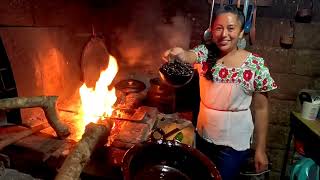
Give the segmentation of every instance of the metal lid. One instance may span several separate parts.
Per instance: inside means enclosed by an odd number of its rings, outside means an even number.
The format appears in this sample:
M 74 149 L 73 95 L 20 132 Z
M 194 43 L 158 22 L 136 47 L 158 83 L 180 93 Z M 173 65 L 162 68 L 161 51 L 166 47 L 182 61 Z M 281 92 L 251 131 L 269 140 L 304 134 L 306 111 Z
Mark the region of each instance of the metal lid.
M 143 91 L 146 87 L 146 85 L 142 82 L 138 80 L 132 79 L 124 79 L 126 80 L 122 80 L 115 84 L 115 88 L 118 90 L 123 92 L 124 93 L 135 93 Z

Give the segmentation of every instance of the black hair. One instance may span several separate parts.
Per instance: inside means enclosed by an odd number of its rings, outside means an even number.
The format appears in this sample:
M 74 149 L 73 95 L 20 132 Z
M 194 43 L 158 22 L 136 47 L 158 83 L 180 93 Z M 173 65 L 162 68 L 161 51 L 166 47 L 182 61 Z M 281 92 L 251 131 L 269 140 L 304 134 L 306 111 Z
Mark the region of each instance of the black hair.
M 222 14 L 227 13 L 231 13 L 237 16 L 238 19 L 241 25 L 241 30 L 245 29 L 244 28 L 245 21 L 245 17 L 243 11 L 239 8 L 238 8 L 234 5 L 226 5 L 224 6 L 223 6 L 218 9 L 214 12 L 213 21 L 211 22 L 214 22 L 215 18 Z
M 206 62 L 207 62 L 208 68 L 207 72 L 205 74 L 206 79 L 211 80 L 213 80 L 213 76 L 211 70 L 212 68 L 216 63 L 219 56 L 220 51 L 219 49 L 214 42 L 209 43 L 211 44 L 205 44 L 205 45 L 208 50 L 208 58 Z M 245 19 L 243 11 L 235 6 L 236 5 L 227 5 L 223 6 L 214 12 L 213 21 L 220 15 L 226 13 L 231 13 L 236 15 L 241 25 L 241 30 L 243 30 L 244 29 Z

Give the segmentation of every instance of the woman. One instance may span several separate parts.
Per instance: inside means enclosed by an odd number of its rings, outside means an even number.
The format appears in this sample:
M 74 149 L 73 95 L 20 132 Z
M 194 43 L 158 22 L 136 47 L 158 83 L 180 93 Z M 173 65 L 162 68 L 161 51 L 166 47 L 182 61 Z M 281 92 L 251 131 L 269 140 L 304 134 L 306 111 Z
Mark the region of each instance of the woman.
M 213 48 L 208 49 L 205 45 L 200 45 L 193 49 L 188 51 L 178 47 L 169 50 L 165 53 L 165 57 L 174 57 L 186 62 L 193 63 L 199 73 L 200 95 L 201 99 L 200 106 L 200 110 L 198 115 L 196 147 L 210 158 L 216 165 L 220 172 L 223 179 L 235 179 L 239 173 L 241 164 L 245 161 L 249 154 L 250 142 L 254 128 L 256 132 L 255 163 L 256 172 L 261 172 L 267 169 L 268 161 L 266 153 L 266 140 L 268 124 L 268 101 L 267 92 L 276 89 L 276 85 L 271 77 L 268 69 L 264 64 L 264 59 L 245 50 L 239 49 L 237 46 L 238 41 L 243 37 L 244 19 L 243 13 L 234 6 L 227 5 L 215 12 L 215 18 L 211 28 L 212 34 Z M 255 112 L 255 124 L 253 124 L 250 108 L 253 97 Z

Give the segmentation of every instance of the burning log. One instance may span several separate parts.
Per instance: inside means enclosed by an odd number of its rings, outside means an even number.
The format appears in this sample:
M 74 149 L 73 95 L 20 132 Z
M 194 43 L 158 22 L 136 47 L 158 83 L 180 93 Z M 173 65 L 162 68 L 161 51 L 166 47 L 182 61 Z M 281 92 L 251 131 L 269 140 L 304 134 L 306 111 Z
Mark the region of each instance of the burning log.
M 86 126 L 85 132 L 82 136 L 82 139 L 78 143 L 71 153 L 68 155 L 54 180 L 72 180 L 79 179 L 81 173 L 83 169 L 89 160 L 92 153 L 97 146 L 101 144 L 103 145 L 107 142 L 112 126 L 110 119 L 109 120 L 96 124 L 97 123 L 91 123 Z
M 14 98 L 0 99 L 0 109 L 3 110 L 22 108 L 25 108 L 40 107 L 44 110 L 46 118 L 47 118 L 48 122 L 55 131 L 57 135 L 59 138 L 63 138 L 67 137 L 70 133 L 68 127 L 61 123 L 61 122 L 58 117 L 58 114 L 56 108 L 56 101 L 58 97 L 56 96 L 39 96 L 35 97 L 18 97 Z

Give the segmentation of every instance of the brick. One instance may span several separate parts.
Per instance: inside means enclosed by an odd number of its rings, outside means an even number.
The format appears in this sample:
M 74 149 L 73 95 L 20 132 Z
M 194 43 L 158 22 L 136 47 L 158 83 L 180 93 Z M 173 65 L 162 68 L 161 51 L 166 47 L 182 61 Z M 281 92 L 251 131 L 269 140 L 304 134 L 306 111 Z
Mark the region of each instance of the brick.
M 280 21 L 278 19 L 266 18 L 257 17 L 256 28 L 256 35 L 257 33 L 256 40 L 256 44 L 254 45 L 267 46 L 279 46 L 279 40 L 281 32 L 279 28 Z
M 297 96 L 299 91 L 304 88 L 308 88 L 312 87 L 313 83 L 313 79 L 312 77 L 296 75 L 297 74 L 287 74 L 273 73 L 272 76 L 277 84 L 279 88 L 275 91 L 271 93 L 271 97 L 274 98 L 290 100 L 295 100 Z
M 280 178 L 281 173 L 279 172 L 277 172 L 271 171 L 269 175 L 269 180 L 279 180 Z
M 318 77 L 319 78 L 315 78 L 313 84 L 312 89 L 320 89 L 320 78 Z
M 287 126 L 289 125 L 290 113 L 291 111 L 295 109 L 296 105 L 296 101 L 289 101 L 285 100 L 271 99 L 269 105 L 269 110 L 270 114 L 269 115 L 269 124 L 276 125 Z
M 273 148 L 284 149 L 286 145 L 287 141 L 287 139 L 289 131 L 289 127 L 276 125 L 269 125 L 268 139 L 267 144 L 268 148 Z
M 270 159 L 269 160 L 272 164 L 272 168 L 270 169 L 274 172 L 281 172 L 283 162 L 285 151 L 286 150 L 280 149 L 268 149 L 268 155 Z
M 33 24 L 32 13 L 32 0 L 1 0 L 0 3 L 0 24 L 5 25 L 11 26 L 18 25 L 22 25 L 29 26 Z
M 255 53 L 259 54 L 262 58 L 263 57 L 270 71 L 270 72 L 277 73 L 290 73 L 291 71 L 292 66 L 292 62 L 288 55 L 289 54 L 289 50 L 283 49 L 279 47 L 274 47 L 266 46 L 256 45 L 254 46 L 248 47 L 248 50 Z
M 248 50 L 260 54 L 264 58 L 271 72 L 282 73 L 294 74 L 298 75 L 315 77 L 320 75 L 320 54 L 318 50 L 306 49 L 285 49 L 278 47 L 272 47 L 266 46 L 257 45 L 249 47 L 248 46 Z
M 287 35 L 290 28 L 289 22 L 291 18 L 287 19 L 281 18 L 275 18 L 257 17 L 256 29 L 257 33 L 256 39 L 257 41 L 255 45 L 266 46 L 280 47 L 280 39 L 281 35 Z M 292 48 L 299 49 L 320 49 L 320 37 L 314 35 L 320 33 L 320 23 L 317 22 L 313 23 L 300 23 L 294 22 L 295 29 L 294 33 L 295 37 L 294 38 L 294 42 Z
M 320 49 L 320 37 L 316 35 L 320 33 L 320 24 L 318 23 L 295 23 L 295 38 L 293 47 L 296 48 L 301 48 L 316 49 Z
M 297 75 L 312 76 L 320 76 L 320 53 L 318 50 L 304 49 L 298 49 L 300 50 L 295 49 L 289 51 L 289 57 L 294 63 L 294 65 L 292 67 L 292 73 L 299 74 Z
M 80 2 L 76 3 L 73 1 L 59 0 L 55 0 L 57 1 L 52 1 L 48 2 L 44 1 L 34 1 L 33 4 L 33 12 L 36 26 L 68 26 L 72 27 L 76 24 L 83 24 L 83 22 L 91 22 L 90 19 L 89 8 L 85 7 L 83 3 Z

